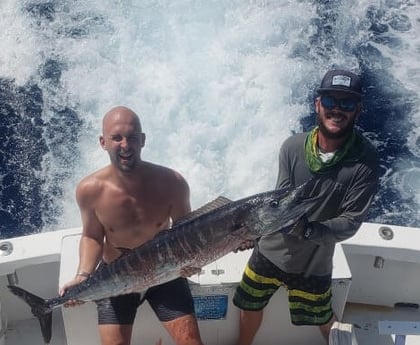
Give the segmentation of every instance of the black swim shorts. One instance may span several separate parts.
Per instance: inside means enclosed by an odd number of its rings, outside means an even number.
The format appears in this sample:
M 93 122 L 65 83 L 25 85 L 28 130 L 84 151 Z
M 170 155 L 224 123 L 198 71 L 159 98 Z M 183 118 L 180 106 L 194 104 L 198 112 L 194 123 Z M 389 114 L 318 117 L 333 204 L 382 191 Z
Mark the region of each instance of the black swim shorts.
M 139 293 L 134 293 L 113 297 L 103 299 L 96 301 L 98 314 L 98 324 L 118 324 L 133 325 L 138 307 L 142 304 L 144 300 L 147 300 L 161 322 L 165 322 L 170 321 L 182 316 L 194 313 L 194 305 L 193 300 L 187 279 L 183 278 L 178 278 L 174 280 L 148 289 L 144 297 Z
M 294 325 L 323 325 L 329 322 L 333 315 L 331 300 L 332 295 L 331 290 L 331 276 L 312 276 L 306 277 L 302 274 L 297 274 L 287 273 L 283 271 L 262 255 L 256 248 L 250 258 L 246 267 L 241 281 L 235 292 L 233 300 L 234 305 L 244 310 L 256 311 L 264 309 L 271 298 L 281 285 L 286 286 L 288 291 L 289 305 L 291 320 Z

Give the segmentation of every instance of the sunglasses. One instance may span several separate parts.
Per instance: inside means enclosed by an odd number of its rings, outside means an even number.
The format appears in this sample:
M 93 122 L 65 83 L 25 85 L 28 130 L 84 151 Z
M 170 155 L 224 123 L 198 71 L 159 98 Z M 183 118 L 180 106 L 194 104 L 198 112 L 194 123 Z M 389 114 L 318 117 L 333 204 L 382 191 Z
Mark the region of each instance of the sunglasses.
M 341 110 L 345 112 L 351 112 L 355 111 L 358 103 L 358 100 L 357 100 L 353 98 L 349 98 L 337 99 L 331 96 L 327 95 L 322 95 L 321 98 L 321 103 L 323 107 L 329 110 L 335 109 L 333 108 L 337 106 L 340 110 Z

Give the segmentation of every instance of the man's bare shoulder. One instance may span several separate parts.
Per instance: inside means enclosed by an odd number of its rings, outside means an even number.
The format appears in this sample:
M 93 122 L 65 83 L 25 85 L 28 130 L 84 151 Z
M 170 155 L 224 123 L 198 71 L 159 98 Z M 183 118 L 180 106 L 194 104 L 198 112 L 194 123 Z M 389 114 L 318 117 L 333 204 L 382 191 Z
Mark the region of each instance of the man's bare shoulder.
M 148 175 L 155 176 L 156 178 L 169 180 L 173 182 L 183 182 L 185 181 L 182 175 L 174 169 L 153 163 L 143 161 L 143 171 L 146 171 Z
M 89 199 L 96 197 L 101 193 L 107 180 L 110 177 L 109 168 L 105 167 L 83 178 L 78 184 L 76 190 L 76 195 L 78 200 Z
M 177 200 L 180 199 L 189 198 L 190 189 L 188 184 L 186 180 L 180 173 L 173 169 L 163 166 L 152 163 L 144 163 L 147 164 L 147 168 L 145 168 L 147 177 L 144 179 L 148 180 L 151 186 L 155 186 L 156 190 L 163 191 L 166 195 L 170 195 Z
M 98 183 L 102 181 L 104 181 L 110 177 L 109 166 L 107 166 L 88 175 L 81 179 L 78 185 L 80 186 L 84 186 L 93 184 Z

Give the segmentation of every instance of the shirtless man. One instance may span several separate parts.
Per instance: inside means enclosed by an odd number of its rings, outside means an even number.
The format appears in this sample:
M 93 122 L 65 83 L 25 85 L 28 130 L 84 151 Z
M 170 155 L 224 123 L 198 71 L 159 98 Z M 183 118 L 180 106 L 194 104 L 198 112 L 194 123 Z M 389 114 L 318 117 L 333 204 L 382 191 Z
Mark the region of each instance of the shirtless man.
M 79 251 L 79 265 L 75 278 L 60 289 L 60 294 L 64 293 L 67 288 L 83 281 L 100 265 L 106 265 L 130 250 L 150 240 L 159 232 L 170 227 L 170 222 L 175 221 L 189 213 L 191 209 L 189 197 L 189 186 L 180 174 L 168 168 L 141 160 L 141 151 L 145 143 L 145 135 L 142 130 L 139 118 L 131 109 L 119 106 L 110 110 L 103 118 L 103 133 L 99 139 L 101 147 L 108 152 L 111 164 L 84 178 L 77 187 L 76 196 L 81 215 L 83 228 Z M 202 345 L 196 319 L 194 313 L 192 296 L 186 278 L 180 278 L 147 290 L 146 297 L 157 316 L 177 345 Z M 97 301 L 100 339 L 103 345 L 129 345 L 136 311 L 141 302 L 139 294 L 130 294 Z M 194 269 L 186 268 L 186 275 L 194 273 Z M 68 306 L 76 305 L 77 301 L 71 301 Z

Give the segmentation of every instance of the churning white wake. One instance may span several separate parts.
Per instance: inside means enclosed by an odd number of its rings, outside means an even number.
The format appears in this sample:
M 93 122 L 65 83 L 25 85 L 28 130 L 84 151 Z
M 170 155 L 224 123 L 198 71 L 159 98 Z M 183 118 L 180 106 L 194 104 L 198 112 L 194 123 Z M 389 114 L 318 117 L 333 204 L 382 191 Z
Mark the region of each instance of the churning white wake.
M 57 203 L 64 203 L 64 212 L 59 221 L 59 228 L 80 225 L 78 212 L 74 198 L 74 189 L 79 178 L 109 163 L 107 155 L 98 145 L 102 115 L 112 106 L 123 105 L 133 108 L 140 116 L 147 139 L 142 158 L 176 169 L 184 175 L 190 184 L 193 207 L 197 207 L 221 194 L 236 199 L 274 187 L 277 168 L 277 155 L 281 142 L 294 131 L 301 131 L 300 119 L 311 112 L 312 92 L 327 69 L 334 65 L 358 69 L 358 61 L 348 48 L 346 53 L 343 47 L 360 44 L 360 40 L 370 40 L 363 19 L 369 7 L 378 6 L 392 14 L 404 14 L 411 18 L 412 28 L 394 32 L 403 44 L 398 50 L 377 43 L 378 49 L 392 61 L 391 74 L 417 94 L 420 84 L 419 4 L 414 1 L 341 1 L 342 13 L 338 18 L 342 32 L 336 35 L 335 48 L 324 55 L 315 51 L 309 42 L 317 35 L 318 1 L 294 1 L 192 0 L 166 1 L 68 0 L 55 5 L 50 18 L 44 13 L 38 16 L 27 10 L 29 6 L 48 2 L 3 0 L 0 5 L 2 39 L 0 61 L 0 76 L 14 78 L 19 85 L 38 77 L 38 68 L 46 58 L 53 57 L 62 63 L 60 85 L 51 86 L 39 79 L 47 104 L 45 114 L 47 118 L 54 104 L 67 104 L 75 109 L 85 122 L 79 142 L 73 143 L 81 150 L 79 161 L 70 179 L 65 182 L 65 195 Z M 402 192 L 415 196 L 420 204 L 419 167 L 404 161 L 400 167 L 389 167 L 388 183 L 395 183 Z M 412 115 L 413 129 L 408 133 L 410 149 L 419 156 L 419 107 Z M 45 175 L 57 168 L 53 160 L 46 157 L 44 165 Z

